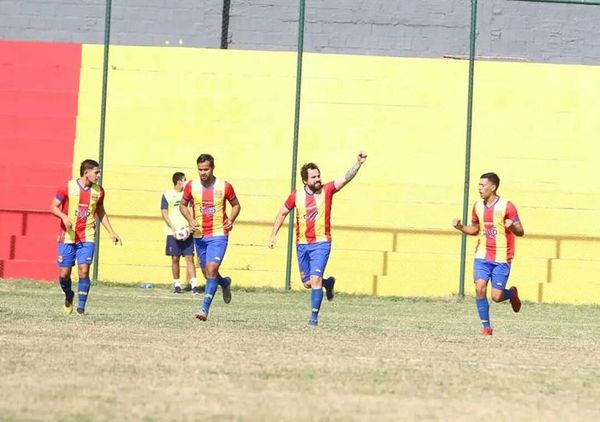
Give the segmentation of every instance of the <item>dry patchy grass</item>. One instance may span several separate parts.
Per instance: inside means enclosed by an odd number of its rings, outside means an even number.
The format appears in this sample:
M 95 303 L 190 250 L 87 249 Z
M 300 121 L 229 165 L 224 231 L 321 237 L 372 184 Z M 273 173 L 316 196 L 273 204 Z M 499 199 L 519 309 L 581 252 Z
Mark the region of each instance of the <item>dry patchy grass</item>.
M 0 281 L 0 419 L 7 420 L 362 420 L 475 420 L 486 416 L 496 420 L 600 420 L 600 307 L 525 304 L 520 314 L 513 314 L 508 305 L 490 304 L 496 335 L 482 339 L 473 300 L 397 299 L 341 295 L 322 306 L 321 325 L 316 329 L 307 326 L 309 293 L 234 291 L 234 301 L 226 306 L 217 295 L 209 321 L 202 323 L 192 318 L 202 298 L 189 295 L 174 296 L 165 288 L 146 289 L 101 285 L 92 286 L 86 317 L 62 314 L 62 294 L 58 286 L 24 281 Z

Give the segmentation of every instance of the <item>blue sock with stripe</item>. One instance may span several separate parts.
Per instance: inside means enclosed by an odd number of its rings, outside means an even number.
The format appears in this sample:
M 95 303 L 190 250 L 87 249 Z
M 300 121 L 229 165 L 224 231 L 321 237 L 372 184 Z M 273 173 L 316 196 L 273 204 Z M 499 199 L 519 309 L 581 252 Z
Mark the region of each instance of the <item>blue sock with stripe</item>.
M 323 279 L 323 284 L 324 288 L 328 290 L 332 288 L 333 284 L 333 277 L 330 277 Z
M 479 316 L 484 328 L 490 328 L 491 326 L 489 319 L 489 304 L 487 298 L 482 298 L 484 299 L 476 299 L 476 303 Z
M 218 283 L 217 278 L 208 278 L 206 284 L 205 289 L 204 300 L 202 308 L 206 313 L 208 313 L 214 296 L 216 292 L 218 287 Z
M 318 315 L 323 298 L 323 289 L 321 288 L 312 288 L 311 291 L 311 303 L 312 309 L 311 320 L 318 320 Z
M 91 284 L 89 277 L 84 278 L 80 278 L 78 284 L 78 309 L 85 310 L 86 303 L 88 296 Z

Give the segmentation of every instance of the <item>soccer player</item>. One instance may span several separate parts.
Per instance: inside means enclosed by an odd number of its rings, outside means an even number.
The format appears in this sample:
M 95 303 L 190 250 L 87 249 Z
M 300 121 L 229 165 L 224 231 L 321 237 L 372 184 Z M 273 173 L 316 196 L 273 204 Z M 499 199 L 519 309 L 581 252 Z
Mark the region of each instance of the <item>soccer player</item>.
M 78 300 L 77 313 L 83 316 L 90 288 L 89 270 L 92 263 L 95 250 L 96 216 L 106 229 L 114 243 L 122 244 L 121 238 L 114 232 L 104 207 L 105 192 L 103 188 L 97 183 L 101 172 L 98 162 L 87 158 L 80 164 L 80 177 L 67 182 L 64 186 L 60 187 L 50 205 L 50 212 L 61 220 L 61 229 L 58 241 L 58 251 L 59 283 L 65 295 L 64 306 L 64 311 L 68 314 L 72 313 L 74 294 L 72 287 L 71 276 L 72 268 L 77 261 L 79 278 L 78 287 Z
M 459 219 L 453 219 L 452 225 L 456 229 L 468 235 L 481 235 L 477 244 L 474 262 L 474 279 L 476 294 L 476 305 L 483 327 L 482 335 L 492 335 L 493 331 L 490 323 L 489 312 L 489 304 L 487 298 L 487 287 L 490 280 L 492 284 L 492 300 L 497 303 L 509 300 L 514 312 L 519 312 L 521 307 L 518 291 L 515 286 L 505 289 L 509 277 L 515 246 L 515 236 L 524 236 L 524 230 L 519 218 L 517 210 L 514 204 L 507 200 L 498 196 L 497 192 L 500 182 L 498 175 L 494 173 L 486 173 L 480 176 L 479 185 L 479 191 L 481 199 L 474 204 L 472 212 L 472 224 L 464 226 Z
M 219 285 L 222 287 L 223 299 L 227 305 L 231 300 L 231 277 L 221 277 L 219 270 L 224 258 L 228 243 L 228 236 L 240 211 L 241 207 L 231 184 L 214 176 L 214 157 L 209 154 L 201 154 L 197 159 L 197 164 L 199 179 L 193 180 L 185 185 L 183 196 L 179 209 L 182 214 L 187 220 L 192 231 L 201 268 L 206 281 L 204 300 L 200 311 L 196 314 L 196 318 L 206 322 L 213 298 Z M 226 212 L 226 201 L 231 205 L 231 212 L 229 217 Z M 191 202 L 191 208 L 187 207 Z
M 177 230 L 188 226 L 188 222 L 178 209 L 180 205 L 186 180 L 185 174 L 181 172 L 177 172 L 172 175 L 173 188 L 163 193 L 161 200 L 161 214 L 165 224 L 164 229 L 166 236 L 166 256 L 170 256 L 175 294 L 181 294 L 182 292 L 180 277 L 180 257 L 184 256 L 186 263 L 187 274 L 192 288 L 192 295 L 199 295 L 199 289 L 197 285 L 196 272 L 194 261 L 194 242 L 191 236 L 186 239 L 179 240 L 174 237 Z
M 335 277 L 330 277 L 323 279 L 331 248 L 330 220 L 333 195 L 341 189 L 354 178 L 367 157 L 366 151 L 359 151 L 356 162 L 347 172 L 344 177 L 322 185 L 320 171 L 317 165 L 311 162 L 303 165 L 300 172 L 303 188 L 292 192 L 276 216 L 268 246 L 274 248 L 276 241 L 276 235 L 291 210 L 296 208 L 296 232 L 297 256 L 301 280 L 306 289 L 311 289 L 311 316 L 309 320 L 309 325 L 318 326 L 318 316 L 323 297 L 324 286 L 328 302 L 334 298 Z

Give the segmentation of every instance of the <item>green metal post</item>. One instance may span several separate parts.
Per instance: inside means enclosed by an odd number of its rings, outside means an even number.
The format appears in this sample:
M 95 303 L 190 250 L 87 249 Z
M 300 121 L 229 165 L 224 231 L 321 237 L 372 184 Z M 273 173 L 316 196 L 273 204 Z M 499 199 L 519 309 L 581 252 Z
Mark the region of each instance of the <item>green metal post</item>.
M 305 0 L 300 0 L 299 5 L 299 19 L 298 36 L 297 59 L 296 89 L 295 100 L 294 132 L 293 139 L 292 161 L 291 182 L 291 190 L 295 189 L 296 185 L 297 159 L 298 154 L 299 132 L 300 111 L 301 99 L 302 65 L 305 17 Z M 289 215 L 288 232 L 285 289 L 290 291 L 291 285 L 291 270 L 294 229 L 295 211 L 293 208 Z
M 471 147 L 473 99 L 474 73 L 476 38 L 477 0 L 471 0 L 470 46 L 469 55 L 469 68 L 468 91 L 466 140 L 465 167 L 464 189 L 463 196 L 463 207 L 462 220 L 463 224 L 467 224 L 469 203 L 470 175 Z M 463 233 L 461 237 L 461 247 L 459 285 L 459 296 L 464 298 L 464 285 L 466 257 L 466 235 Z
M 99 152 L 98 161 L 101 169 L 103 169 L 104 157 L 105 132 L 108 78 L 109 52 L 110 39 L 111 13 L 112 0 L 106 0 L 105 19 L 104 49 L 103 68 L 102 94 L 101 101 L 100 129 L 99 142 Z M 94 282 L 97 281 L 100 255 L 100 222 L 97 218 L 96 223 L 97 228 L 95 236 L 95 259 L 93 269 L 93 274 L 92 278 Z M 101 172 L 98 183 L 101 183 L 103 178 L 103 172 Z

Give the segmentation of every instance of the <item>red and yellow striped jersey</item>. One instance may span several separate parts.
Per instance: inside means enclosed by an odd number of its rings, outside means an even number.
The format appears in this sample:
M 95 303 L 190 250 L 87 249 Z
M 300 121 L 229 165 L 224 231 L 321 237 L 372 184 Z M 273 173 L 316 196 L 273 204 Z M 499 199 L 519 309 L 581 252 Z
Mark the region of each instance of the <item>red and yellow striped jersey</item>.
M 228 182 L 215 179 L 212 185 L 208 187 L 203 186 L 200 180 L 196 179 L 187 183 L 184 189 L 183 199 L 184 203 L 192 203 L 193 216 L 201 229 L 194 233 L 194 237 L 202 237 L 227 236 L 228 232 L 223 228 L 225 220 L 227 219 L 226 208 L 226 201 L 230 202 L 236 200 L 236 195 L 232 186 Z
M 97 207 L 103 203 L 105 194 L 103 189 L 99 184 L 94 184 L 89 187 L 83 187 L 79 184 L 79 180 L 75 179 L 68 182 L 63 186 L 58 189 L 55 197 L 60 201 L 60 205 L 59 209 L 69 217 L 73 223 L 72 227 L 67 230 L 62 221 L 58 242 L 65 243 L 95 242 Z
M 322 186 L 320 191 L 313 193 L 308 193 L 305 188 L 292 192 L 285 203 L 285 207 L 290 210 L 296 207 L 296 238 L 297 244 L 310 244 L 323 241 L 331 241 L 331 226 L 330 222 L 332 201 L 333 194 L 337 192 L 333 181 Z
M 510 263 L 514 256 L 515 246 L 515 235 L 505 227 L 505 220 L 510 219 L 515 222 L 519 222 L 519 217 L 516 207 L 509 201 L 498 197 L 494 203 L 488 206 L 485 205 L 483 200 L 478 201 L 474 204 L 472 214 L 472 224 L 479 225 L 480 231 L 480 237 L 476 247 L 475 258 L 500 263 Z

